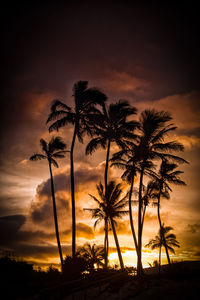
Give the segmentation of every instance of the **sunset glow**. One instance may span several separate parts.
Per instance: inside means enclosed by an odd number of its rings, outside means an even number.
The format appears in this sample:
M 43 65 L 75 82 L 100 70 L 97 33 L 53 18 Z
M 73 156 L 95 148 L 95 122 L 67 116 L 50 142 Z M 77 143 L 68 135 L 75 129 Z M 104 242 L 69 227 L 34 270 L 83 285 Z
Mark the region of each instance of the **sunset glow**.
M 55 233 L 49 167 L 47 160 L 29 161 L 31 155 L 41 152 L 40 139 L 50 140 L 54 136 L 60 136 L 66 144 L 68 152 L 71 146 L 74 124 L 69 123 L 64 127 L 49 133 L 50 122 L 46 124 L 53 99 L 58 99 L 74 110 L 74 95 L 73 86 L 78 80 L 88 81 L 88 88 L 96 87 L 107 96 L 107 107 L 121 99 L 126 99 L 133 106 L 137 108 L 137 114 L 131 115 L 130 119 L 139 121 L 142 111 L 149 109 L 168 112 L 173 116 L 171 122 L 178 128 L 167 135 L 166 141 L 176 141 L 183 144 L 185 151 L 178 154 L 190 163 L 180 164 L 178 170 L 185 172 L 179 176 L 186 182 L 187 186 L 171 185 L 170 200 L 161 199 L 161 214 L 164 225 L 173 227 L 173 231 L 181 247 L 175 249 L 175 254 L 170 254 L 172 261 L 193 260 L 200 260 L 199 177 L 200 123 L 199 92 L 199 54 L 197 44 L 196 27 L 186 23 L 184 14 L 178 8 L 176 13 L 168 6 L 158 12 L 153 7 L 119 3 L 106 5 L 82 3 L 78 7 L 69 0 L 69 4 L 61 5 L 55 8 L 53 4 L 46 7 L 42 5 L 28 9 L 25 14 L 18 8 L 5 11 L 6 42 L 3 49 L 5 58 L 3 89 L 1 96 L 2 105 L 1 114 L 1 152 L 0 181 L 1 185 L 0 206 L 0 253 L 11 251 L 16 256 L 34 264 L 35 269 L 39 267 L 46 269 L 51 265 L 58 267 L 60 263 Z M 74 151 L 74 165 L 77 250 L 86 243 L 103 246 L 105 233 L 103 220 L 94 228 L 94 220 L 85 208 L 94 208 L 96 204 L 89 195 L 98 196 L 96 186 L 100 182 L 104 183 L 107 147 L 97 147 L 90 156 L 85 154 L 85 149 L 91 138 L 85 133 L 82 144 L 76 136 Z M 64 158 L 57 158 L 58 168 L 52 166 L 60 237 L 64 257 L 72 254 L 72 214 L 70 172 L 70 155 L 67 151 Z M 147 267 L 158 259 L 159 249 L 153 250 L 144 246 L 158 234 L 159 226 L 156 208 L 152 201 L 147 207 L 144 222 L 142 245 L 142 259 L 143 267 Z M 137 266 L 137 258 L 128 215 L 124 215 L 121 219 L 116 219 L 116 230 L 125 266 Z M 135 176 L 132 211 L 135 230 L 138 235 L 138 194 L 140 175 Z M 121 179 L 122 169 L 108 167 L 108 179 L 122 184 L 123 196 L 129 191 L 130 185 Z M 111 266 L 120 265 L 111 227 L 109 228 L 109 262 Z M 110 150 L 110 157 L 120 149 L 113 141 Z M 166 252 L 162 248 L 162 264 L 167 264 Z M 143 185 L 147 185 L 149 178 L 145 173 Z M 155 159 L 156 164 L 158 169 L 160 161 Z

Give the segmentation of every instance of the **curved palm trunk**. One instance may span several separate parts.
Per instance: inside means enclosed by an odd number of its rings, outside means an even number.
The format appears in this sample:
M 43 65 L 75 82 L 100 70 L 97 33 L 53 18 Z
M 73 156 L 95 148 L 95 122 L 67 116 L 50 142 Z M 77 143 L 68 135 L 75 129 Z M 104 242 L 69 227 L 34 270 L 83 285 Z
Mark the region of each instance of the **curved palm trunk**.
M 138 216 L 138 253 L 137 270 L 137 274 L 138 276 L 142 276 L 144 274 L 142 264 L 142 188 L 143 180 L 144 168 L 143 170 L 142 168 L 140 177 L 139 194 L 139 199 Z
M 132 205 L 131 201 L 133 188 L 134 181 L 134 177 L 132 177 L 131 182 L 130 190 L 129 195 L 129 214 L 131 229 L 135 245 L 136 251 L 137 254 L 138 252 L 138 248 L 136 236 L 133 222 L 132 209 Z
M 75 206 L 75 192 L 74 175 L 74 167 L 73 154 L 75 142 L 77 130 L 77 126 L 75 124 L 74 131 L 74 132 L 71 145 L 70 158 L 70 169 L 71 187 L 71 196 L 72 214 L 72 257 L 74 258 L 76 254 L 76 223 Z
M 110 146 L 111 142 L 109 138 L 108 142 L 106 158 L 105 173 L 104 172 L 105 188 L 105 196 L 107 196 L 108 177 L 108 166 L 109 162 Z M 104 244 L 105 252 L 105 266 L 107 269 L 108 261 L 108 220 L 105 225 L 105 240 Z
M 55 229 L 57 241 L 59 254 L 61 263 L 61 268 L 63 272 L 63 260 L 62 251 L 60 243 L 59 233 L 57 217 L 57 212 L 56 207 L 55 196 L 54 187 L 52 171 L 51 164 L 49 160 L 50 177 L 51 179 L 51 190 L 53 203 L 53 207 L 54 219 Z
M 144 207 L 142 217 L 142 223 L 141 225 L 142 229 L 142 233 L 143 231 L 144 219 L 146 211 L 146 205 L 144 205 Z
M 107 231 L 107 236 L 106 249 L 107 260 L 107 264 L 108 264 L 108 260 L 109 248 L 109 231 Z
M 107 195 L 108 178 L 108 166 L 109 162 L 110 146 L 111 142 L 109 138 L 108 142 L 107 151 L 106 159 L 105 172 L 104 178 L 105 180 L 105 195 Z
M 120 264 L 121 269 L 124 269 L 124 265 L 121 253 L 119 244 L 115 228 L 114 222 L 112 218 L 113 217 L 110 217 L 112 229 L 114 237 L 117 250 L 118 254 L 118 256 Z
M 165 238 L 163 231 L 163 228 L 161 220 L 160 211 L 160 199 L 161 189 L 158 196 L 158 202 L 157 211 L 158 217 L 160 228 L 161 233 L 161 237 L 163 240 L 163 242 L 165 249 L 168 262 L 169 265 L 171 265 L 171 263 L 168 250 Z
M 105 260 L 104 258 L 105 264 L 105 268 L 107 268 L 108 264 L 108 222 L 109 221 L 105 220 L 105 231 L 104 246 L 104 250 Z
M 161 246 L 160 244 L 159 251 L 159 273 L 160 275 L 161 263 Z

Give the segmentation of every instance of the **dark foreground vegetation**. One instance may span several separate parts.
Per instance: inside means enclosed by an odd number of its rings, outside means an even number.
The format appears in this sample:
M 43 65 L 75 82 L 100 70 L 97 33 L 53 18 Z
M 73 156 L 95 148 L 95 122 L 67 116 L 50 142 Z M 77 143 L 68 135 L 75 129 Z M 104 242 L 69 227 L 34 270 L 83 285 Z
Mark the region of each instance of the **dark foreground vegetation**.
M 0 269 L 3 299 L 105 299 L 109 297 L 111 299 L 188 299 L 197 299 L 200 291 L 200 261 L 173 263 L 170 268 L 166 265 L 161 267 L 161 272 L 158 271 L 158 267 L 144 269 L 145 273 L 144 277 L 137 278 L 134 268 L 125 268 L 124 270 L 112 269 L 92 269 L 85 259 L 78 257 L 75 262 L 71 257 L 67 257 L 64 261 L 63 274 L 54 268 L 50 267 L 47 271 L 38 271 L 34 270 L 32 265 L 22 261 L 18 261 L 7 257 L 0 258 Z

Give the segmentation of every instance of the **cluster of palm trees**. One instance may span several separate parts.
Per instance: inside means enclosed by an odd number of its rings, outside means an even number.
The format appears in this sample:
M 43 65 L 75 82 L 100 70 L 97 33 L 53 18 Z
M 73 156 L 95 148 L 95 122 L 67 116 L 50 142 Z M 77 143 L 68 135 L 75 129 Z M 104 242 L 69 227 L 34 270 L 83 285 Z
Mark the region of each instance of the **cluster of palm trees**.
M 168 112 L 152 110 L 146 110 L 141 113 L 139 121 L 133 120 L 137 112 L 136 108 L 131 106 L 126 100 L 120 100 L 115 103 L 108 105 L 106 95 L 96 88 L 88 88 L 88 81 L 78 81 L 73 88 L 74 106 L 73 108 L 58 100 L 54 101 L 51 107 L 51 111 L 47 120 L 50 132 L 57 130 L 72 123 L 74 130 L 71 143 L 70 156 L 71 199 L 72 207 L 72 257 L 76 257 L 76 207 L 74 173 L 74 149 L 77 138 L 82 144 L 86 134 L 90 137 L 90 141 L 86 147 L 86 155 L 90 155 L 100 147 L 106 150 L 104 178 L 104 185 L 100 182 L 97 186 L 98 197 L 90 195 L 97 205 L 97 208 L 85 208 L 90 211 L 95 221 L 94 227 L 102 220 L 104 223 L 105 234 L 104 243 L 104 250 L 105 268 L 108 264 L 108 251 L 109 247 L 108 232 L 111 228 L 115 241 L 121 268 L 123 269 L 124 266 L 116 230 L 117 219 L 129 213 L 130 224 L 137 255 L 137 269 L 138 275 L 143 275 L 142 260 L 142 236 L 146 210 L 147 206 L 151 200 L 157 205 L 158 218 L 163 242 L 167 255 L 169 264 L 170 261 L 160 213 L 160 202 L 162 198 L 169 198 L 171 190 L 170 184 L 186 185 L 179 177 L 182 172 L 177 170 L 178 163 L 188 163 L 175 153 L 184 150 L 183 145 L 175 141 L 166 141 L 168 134 L 177 128 L 171 123 L 172 117 Z M 35 154 L 29 159 L 34 160 L 47 159 L 49 163 L 50 172 L 55 225 L 58 247 L 62 266 L 63 262 L 58 230 L 53 180 L 51 165 L 58 166 L 54 158 L 63 158 L 66 151 L 66 144 L 58 137 L 52 139 L 48 143 L 43 140 L 40 141 L 44 154 Z M 124 196 L 121 184 L 109 179 L 109 168 L 113 166 L 123 169 L 123 173 L 121 178 L 127 182 L 129 186 L 129 190 Z M 135 178 L 139 178 L 137 232 L 136 234 L 132 211 L 133 201 L 132 197 Z M 111 155 L 111 148 L 113 144 L 118 145 L 118 152 Z M 144 176 L 150 179 L 145 189 L 144 185 Z

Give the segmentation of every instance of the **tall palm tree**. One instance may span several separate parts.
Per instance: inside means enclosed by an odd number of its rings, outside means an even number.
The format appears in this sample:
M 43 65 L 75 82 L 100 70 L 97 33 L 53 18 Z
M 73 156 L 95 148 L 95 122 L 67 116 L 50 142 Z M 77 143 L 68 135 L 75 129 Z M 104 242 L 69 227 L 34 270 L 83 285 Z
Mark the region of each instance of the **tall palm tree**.
M 128 117 L 136 114 L 136 108 L 130 106 L 128 102 L 124 100 L 119 100 L 116 104 L 111 104 L 108 108 L 103 104 L 103 113 L 99 112 L 95 115 L 94 132 L 95 137 L 89 142 L 86 148 L 86 154 L 92 154 L 98 147 L 102 147 L 105 150 L 107 146 L 106 160 L 104 176 L 105 194 L 107 194 L 108 184 L 108 169 L 111 143 L 115 143 L 121 148 L 123 148 L 126 141 L 130 139 L 134 139 L 136 136 L 133 132 L 138 125 L 137 121 L 127 121 Z M 105 224 L 105 239 L 108 240 L 107 236 L 108 234 L 108 226 L 109 225 Z
M 58 130 L 62 127 L 71 124 L 74 126 L 74 130 L 72 139 L 70 155 L 70 166 L 71 188 L 72 215 L 72 256 L 75 257 L 76 253 L 76 224 L 75 201 L 75 194 L 74 171 L 74 149 L 76 136 L 80 142 L 83 142 L 83 135 L 86 133 L 92 135 L 92 120 L 92 115 L 96 110 L 95 105 L 98 104 L 102 105 L 106 100 L 106 96 L 96 88 L 88 88 L 88 81 L 79 81 L 74 84 L 73 90 L 74 104 L 73 109 L 62 102 L 58 100 L 54 101 L 51 107 L 51 112 L 47 120 L 47 123 L 54 121 L 49 127 L 49 131 Z
M 91 269 L 94 270 L 94 265 L 96 264 L 98 267 L 103 265 L 102 260 L 105 258 L 104 247 L 96 245 L 96 244 L 91 245 L 88 243 L 87 243 L 80 249 L 79 253 L 85 257 L 87 261 L 89 261 Z
M 186 161 L 184 159 L 177 156 L 172 153 L 178 151 L 183 151 L 184 149 L 183 145 L 175 141 L 166 142 L 165 139 L 168 134 L 177 128 L 172 124 L 166 124 L 172 119 L 171 115 L 167 112 L 163 111 L 150 110 L 146 110 L 141 113 L 140 120 L 140 140 L 138 144 L 138 151 L 141 155 L 140 160 L 141 170 L 140 174 L 139 189 L 138 222 L 138 260 L 137 267 L 138 275 L 143 275 L 142 262 L 142 207 L 143 203 L 142 198 L 142 193 L 143 179 L 146 168 L 147 161 L 151 161 L 156 159 L 160 159 L 167 158 L 181 163 Z
M 157 199 L 157 211 L 158 217 L 161 233 L 162 235 L 162 228 L 163 228 L 161 219 L 160 210 L 160 202 L 161 198 L 165 198 L 169 199 L 169 194 L 172 190 L 169 184 L 180 185 L 185 187 L 186 183 L 180 179 L 179 175 L 183 173 L 182 171 L 176 170 L 178 166 L 177 164 L 173 163 L 171 163 L 165 159 L 163 159 L 160 166 L 158 173 L 159 174 L 153 176 L 154 178 L 152 182 L 155 191 L 154 194 Z M 163 234 L 163 240 L 169 265 L 170 263 L 170 258 L 169 256 L 167 244 L 166 245 L 164 233 Z
M 121 177 L 122 179 L 127 181 L 130 185 L 129 195 L 128 199 L 129 209 L 129 216 L 131 228 L 132 233 L 135 246 L 137 253 L 137 240 L 135 231 L 134 227 L 132 211 L 132 197 L 134 182 L 136 176 L 139 171 L 138 165 L 137 163 L 137 159 L 135 155 L 136 153 L 133 151 L 129 151 L 126 146 L 124 149 L 114 154 L 112 158 L 111 159 L 111 167 L 114 166 L 124 170 L 124 171 Z M 131 152 L 130 154 L 128 153 Z
M 157 234 L 153 240 L 152 238 L 146 246 L 145 244 L 145 247 L 149 247 L 153 250 L 159 248 L 159 270 L 160 272 L 161 260 L 161 248 L 166 246 L 169 251 L 173 253 L 175 253 L 174 248 L 172 247 L 176 247 L 180 248 L 179 242 L 176 239 L 176 235 L 172 233 L 169 233 L 173 228 L 169 226 L 167 226 L 165 227 L 163 223 L 162 228 L 159 229 L 158 236 Z
M 92 195 L 90 195 L 94 201 L 98 204 L 98 207 L 93 209 L 85 209 L 87 210 L 91 212 L 92 212 L 92 217 L 97 219 L 95 223 L 97 224 L 99 222 L 103 219 L 107 218 L 111 226 L 118 254 L 121 269 L 124 269 L 124 265 L 121 253 L 117 235 L 115 226 L 116 224 L 116 219 L 123 218 L 121 217 L 125 215 L 129 212 L 127 210 L 123 210 L 127 204 L 127 193 L 124 197 L 120 198 L 120 197 L 122 193 L 121 184 L 117 184 L 113 181 L 110 181 L 107 188 L 107 195 L 105 192 L 104 188 L 102 184 L 97 185 L 97 189 L 99 197 L 99 199 Z
M 137 240 L 135 231 L 134 226 L 132 214 L 132 205 L 133 201 L 132 199 L 133 189 L 135 178 L 141 171 L 140 158 L 141 154 L 138 151 L 138 145 L 131 141 L 128 141 L 125 148 L 118 152 L 114 154 L 112 158 L 111 159 L 112 163 L 111 166 L 115 166 L 123 170 L 125 170 L 124 171 L 121 177 L 122 179 L 127 181 L 130 185 L 129 196 L 129 216 L 131 228 L 132 233 L 136 249 L 137 254 L 138 253 L 137 244 Z M 146 208 L 148 204 L 149 195 L 150 191 L 150 187 L 146 190 L 146 193 L 143 197 L 143 204 L 144 210 L 143 208 L 142 227 L 143 225 Z M 145 173 L 146 175 L 146 171 L 151 172 L 153 172 L 154 166 L 154 164 L 150 161 L 146 161 L 146 168 Z
M 30 159 L 32 161 L 36 161 L 44 159 L 47 159 L 49 166 L 51 185 L 51 192 L 52 196 L 53 206 L 54 219 L 56 236 L 61 264 L 61 267 L 63 271 L 63 260 L 62 251 L 60 243 L 59 232 L 57 217 L 56 203 L 55 198 L 54 184 L 53 179 L 52 168 L 52 164 L 56 167 L 58 168 L 58 165 L 55 159 L 58 158 L 64 158 L 65 153 L 70 151 L 65 150 L 67 146 L 62 140 L 60 137 L 52 137 L 48 144 L 44 139 L 40 139 L 40 145 L 42 149 L 43 153 L 42 154 L 38 153 L 31 156 Z

